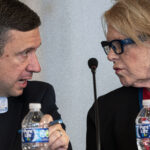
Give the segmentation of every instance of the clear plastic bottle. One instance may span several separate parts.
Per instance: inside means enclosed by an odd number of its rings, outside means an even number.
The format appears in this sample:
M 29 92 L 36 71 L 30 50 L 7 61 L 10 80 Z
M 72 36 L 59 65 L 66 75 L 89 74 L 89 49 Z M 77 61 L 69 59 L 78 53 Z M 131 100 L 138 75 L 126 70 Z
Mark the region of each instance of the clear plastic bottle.
M 148 100 L 143 100 L 143 107 L 139 113 L 136 119 L 136 132 L 137 142 L 138 150 L 150 150 L 150 99 L 146 99 Z
M 49 137 L 48 134 L 48 124 L 44 123 L 46 122 L 41 121 L 43 114 L 40 110 L 41 108 L 41 104 L 37 103 L 30 103 L 29 106 L 30 111 L 28 113 L 25 117 L 22 122 L 22 130 L 21 134 L 22 140 L 22 150 L 47 150 L 48 148 Z

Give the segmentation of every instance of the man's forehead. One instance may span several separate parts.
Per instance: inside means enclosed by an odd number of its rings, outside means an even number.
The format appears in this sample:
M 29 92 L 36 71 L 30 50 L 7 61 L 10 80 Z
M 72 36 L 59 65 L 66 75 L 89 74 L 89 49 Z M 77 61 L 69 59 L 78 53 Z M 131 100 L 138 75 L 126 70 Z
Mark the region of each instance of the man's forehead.
M 36 28 L 28 31 L 22 31 L 14 29 L 12 29 L 8 30 L 8 34 L 15 35 L 27 35 L 36 34 L 40 34 L 39 29 L 40 28 Z
M 5 43 L 5 48 L 12 47 L 12 48 L 25 49 L 32 48 L 37 49 L 41 44 L 41 40 L 40 33 L 38 28 L 28 31 L 21 31 L 12 29 L 8 31 L 8 35 L 9 37 L 6 44 Z
M 39 28 L 34 29 L 29 31 L 21 31 L 13 29 L 9 30 L 7 33 L 9 40 L 9 41 L 18 40 L 16 41 L 25 40 L 30 41 L 28 40 L 32 41 L 36 41 L 36 40 L 40 42 L 41 44 L 41 39 L 40 35 Z

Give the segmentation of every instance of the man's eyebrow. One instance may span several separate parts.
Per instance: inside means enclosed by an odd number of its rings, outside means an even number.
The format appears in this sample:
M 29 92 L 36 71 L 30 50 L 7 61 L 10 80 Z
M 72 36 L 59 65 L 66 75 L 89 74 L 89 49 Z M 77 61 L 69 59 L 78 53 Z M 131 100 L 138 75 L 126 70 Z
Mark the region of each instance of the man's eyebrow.
M 40 43 L 38 47 L 32 47 L 32 46 L 25 49 L 23 49 L 18 53 L 21 53 L 27 51 L 31 51 L 37 49 L 41 46 L 42 43 Z
M 23 51 L 30 50 L 28 51 L 32 50 L 37 49 L 43 44 L 41 42 L 38 47 L 30 47 L 23 50 Z
M 28 47 L 30 48 L 23 49 L 22 52 L 35 50 L 35 48 L 33 47 Z

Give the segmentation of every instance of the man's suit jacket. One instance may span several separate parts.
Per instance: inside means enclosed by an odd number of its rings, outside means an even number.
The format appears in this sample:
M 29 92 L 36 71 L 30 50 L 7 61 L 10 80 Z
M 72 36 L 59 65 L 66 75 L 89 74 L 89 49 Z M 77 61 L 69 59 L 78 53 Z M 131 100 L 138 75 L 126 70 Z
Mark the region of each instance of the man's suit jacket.
M 8 100 L 8 112 L 1 114 L 0 115 L 0 150 L 21 150 L 21 136 L 19 132 L 17 131 L 21 129 L 21 123 L 26 114 L 28 113 L 29 109 L 29 103 L 33 102 L 40 103 L 41 103 L 42 107 L 41 111 L 45 114 L 51 114 L 54 119 L 60 119 L 61 117 L 57 110 L 58 109 L 55 103 L 55 95 L 53 87 L 50 84 L 42 82 L 36 81 L 29 81 L 27 86 L 24 90 L 24 91 L 22 95 L 18 97 L 9 97 Z M 63 126 L 65 128 L 64 123 Z
M 140 110 L 139 102 L 138 97 L 138 88 L 128 87 L 122 87 L 103 96 L 98 99 L 99 106 L 100 132 L 100 136 L 101 150 L 137 150 L 136 139 L 136 137 L 135 120 Z M 89 111 L 88 113 L 87 122 L 87 133 L 86 150 L 96 150 L 96 138 L 95 123 L 94 104 Z

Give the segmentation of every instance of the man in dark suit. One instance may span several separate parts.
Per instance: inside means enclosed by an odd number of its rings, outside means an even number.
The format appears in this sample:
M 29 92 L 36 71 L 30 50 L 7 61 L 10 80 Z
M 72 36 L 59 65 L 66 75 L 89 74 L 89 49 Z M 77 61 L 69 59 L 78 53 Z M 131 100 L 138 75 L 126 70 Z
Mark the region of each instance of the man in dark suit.
M 48 84 L 43 82 L 27 81 L 32 78 L 33 73 L 37 73 L 41 71 L 41 70 L 36 54 L 37 49 L 41 45 L 41 41 L 39 29 L 40 24 L 41 24 L 39 16 L 32 10 L 27 6 L 17 0 L 1 0 L 0 3 L 0 150 L 21 150 L 21 138 L 19 133 L 18 135 L 18 130 L 21 129 L 21 123 L 24 117 L 28 111 L 28 106 L 30 102 L 37 103 L 41 103 L 43 113 L 46 114 L 43 118 L 48 122 L 61 118 L 60 114 L 57 111 L 57 107 L 55 103 L 55 97 L 54 90 L 52 86 Z M 69 138 L 65 131 L 65 126 L 63 125 L 57 124 L 50 127 L 49 132 L 50 141 L 49 142 L 49 148 L 52 150 L 64 150 L 71 149 L 71 147 L 68 148 L 69 142 Z

